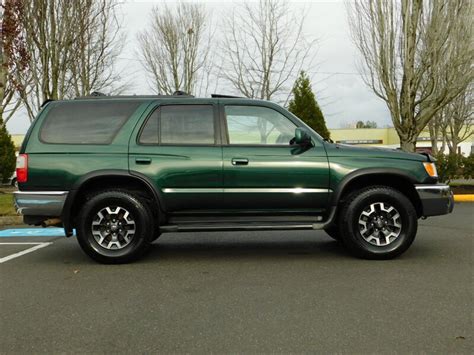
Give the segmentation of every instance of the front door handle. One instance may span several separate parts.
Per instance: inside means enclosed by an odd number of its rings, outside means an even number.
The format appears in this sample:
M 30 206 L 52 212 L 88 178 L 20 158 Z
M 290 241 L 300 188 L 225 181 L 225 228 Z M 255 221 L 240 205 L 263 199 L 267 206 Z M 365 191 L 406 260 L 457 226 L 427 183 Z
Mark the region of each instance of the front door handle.
M 244 158 L 233 158 L 231 161 L 233 166 L 238 165 L 248 165 L 249 161 L 248 159 Z
M 152 159 L 150 158 L 136 158 L 135 161 L 137 164 L 146 165 L 151 163 Z

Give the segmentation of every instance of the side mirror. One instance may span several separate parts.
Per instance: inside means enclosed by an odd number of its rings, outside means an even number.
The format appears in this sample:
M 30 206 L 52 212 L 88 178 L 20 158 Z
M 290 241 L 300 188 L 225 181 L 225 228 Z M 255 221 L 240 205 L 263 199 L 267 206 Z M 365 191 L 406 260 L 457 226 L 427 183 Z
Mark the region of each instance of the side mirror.
M 294 143 L 295 144 L 302 146 L 308 146 L 312 145 L 311 137 L 310 137 L 309 133 L 306 129 L 301 127 L 297 127 L 295 130 L 295 134 Z

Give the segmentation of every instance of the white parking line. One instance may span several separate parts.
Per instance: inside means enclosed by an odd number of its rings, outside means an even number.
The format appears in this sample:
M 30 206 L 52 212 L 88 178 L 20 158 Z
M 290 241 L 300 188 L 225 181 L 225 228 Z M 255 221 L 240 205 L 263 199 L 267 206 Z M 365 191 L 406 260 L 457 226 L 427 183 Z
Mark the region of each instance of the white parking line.
M 39 249 L 43 248 L 54 243 L 50 242 L 40 242 L 24 243 L 4 242 L 6 243 L 0 242 L 0 245 L 36 245 L 32 247 L 17 253 L 12 254 L 2 258 L 0 258 L 0 264 L 13 259 L 32 252 Z

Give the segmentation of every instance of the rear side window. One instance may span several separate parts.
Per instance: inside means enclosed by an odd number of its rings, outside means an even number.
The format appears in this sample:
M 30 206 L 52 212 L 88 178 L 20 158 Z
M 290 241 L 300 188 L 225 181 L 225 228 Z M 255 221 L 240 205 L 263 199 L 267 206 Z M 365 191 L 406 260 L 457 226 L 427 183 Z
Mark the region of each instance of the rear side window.
M 154 111 L 145 124 L 140 135 L 139 143 L 144 144 L 177 144 L 181 145 L 192 144 L 200 144 L 207 145 L 215 143 L 214 114 L 212 105 L 166 105 L 160 107 Z
M 49 111 L 41 128 L 40 135 L 41 141 L 45 143 L 60 144 L 110 144 L 120 129 L 141 103 L 136 101 L 104 102 L 105 101 L 94 101 L 92 102 L 63 102 L 55 104 Z

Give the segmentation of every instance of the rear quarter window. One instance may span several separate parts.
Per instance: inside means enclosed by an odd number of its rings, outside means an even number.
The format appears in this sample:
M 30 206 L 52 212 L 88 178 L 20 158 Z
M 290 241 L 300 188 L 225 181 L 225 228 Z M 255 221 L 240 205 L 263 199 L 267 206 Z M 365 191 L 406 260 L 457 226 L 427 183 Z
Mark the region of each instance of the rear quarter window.
M 49 110 L 40 130 L 40 140 L 45 143 L 56 144 L 110 144 L 120 129 L 141 103 L 136 101 L 106 102 L 102 101 L 82 102 L 61 102 L 57 103 Z

